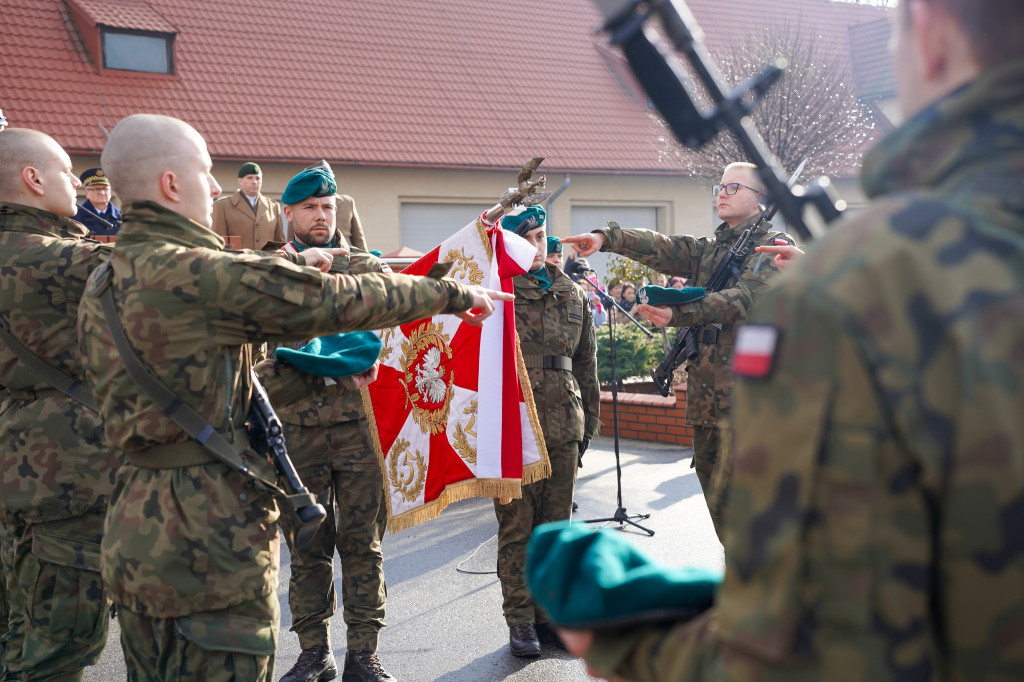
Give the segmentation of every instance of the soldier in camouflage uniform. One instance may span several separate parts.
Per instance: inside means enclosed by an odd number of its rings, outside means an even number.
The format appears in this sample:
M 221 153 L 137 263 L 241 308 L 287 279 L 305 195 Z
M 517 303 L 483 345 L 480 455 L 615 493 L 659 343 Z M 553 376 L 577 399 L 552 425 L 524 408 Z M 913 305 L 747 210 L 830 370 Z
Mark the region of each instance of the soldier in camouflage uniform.
M 499 499 L 494 502 L 498 525 L 497 569 L 503 593 L 503 612 L 510 631 L 510 651 L 515 657 L 539 657 L 541 642 L 561 645 L 542 610 L 538 609 L 525 585 L 524 569 L 527 542 L 533 529 L 543 523 L 570 518 L 577 468 L 591 439 L 599 433 L 600 393 L 597 372 L 594 325 L 587 296 L 558 266 L 546 263 L 547 246 L 544 209 L 536 205 L 502 219 L 502 226 L 524 237 L 538 248 L 530 273 L 514 278 L 516 328 L 551 466 L 551 477 L 523 486 L 522 497 L 503 504 Z
M 630 633 L 632 641 L 611 652 L 599 636 L 587 657 L 600 674 L 613 671 L 632 680 L 1024 680 L 1024 536 L 1024 117 L 1024 0 L 909 0 L 897 8 L 896 69 L 905 121 L 867 156 L 861 176 L 872 205 L 845 221 L 785 272 L 759 302 L 738 342 L 734 421 L 736 437 L 735 475 L 727 520 L 726 575 L 714 609 L 688 623 Z M 743 363 L 748 346 L 771 364 Z M 573 648 L 585 648 L 589 635 L 569 635 Z
M 690 467 L 695 468 L 719 539 L 723 539 L 722 520 L 726 496 L 727 468 L 716 476 L 721 440 L 721 429 L 726 428 L 732 379 L 730 367 L 737 325 L 743 322 L 755 297 L 778 271 L 771 258 L 751 252 L 741 266 L 741 276 L 727 288 L 692 303 L 671 308 L 642 305 L 639 310 L 657 326 L 698 326 L 698 357 L 686 365 L 687 389 L 686 420 L 693 428 L 693 456 Z M 723 221 L 716 230 L 714 238 L 663 235 L 649 230 L 623 229 L 615 226 L 563 239 L 585 257 L 599 250 L 618 253 L 668 275 L 690 278 L 692 286 L 703 287 L 740 235 L 760 218 L 763 187 L 752 164 L 734 163 L 725 168 L 720 184 L 713 189 L 719 216 Z M 793 243 L 788 235 L 773 230 L 766 221 L 756 244 Z
M 130 680 L 271 680 L 279 617 L 276 593 L 279 565 L 276 500 L 268 483 L 276 479 L 273 465 L 250 448 L 245 423 L 250 400 L 252 343 L 269 339 L 280 342 L 349 329 L 385 327 L 440 313 L 493 308 L 486 291 L 449 281 L 378 274 L 330 276 L 272 255 L 224 251 L 224 241 L 209 229 L 213 199 L 219 192 L 204 139 L 186 123 L 164 116 L 136 115 L 119 122 L 102 155 L 103 166 L 125 198 L 124 223 L 112 255 L 109 288 L 103 289 L 105 270 L 90 279 L 79 312 L 79 332 L 87 373 L 95 386 L 108 441 L 126 453 L 108 514 L 101 557 L 102 574 L 118 610 Z M 173 422 L 129 376 L 102 310 L 100 294 L 111 291 L 117 315 L 133 351 L 152 374 L 233 445 L 245 468 L 227 466 Z M 299 256 L 320 263 L 325 252 L 311 250 Z
M 280 682 L 310 682 L 335 678 L 336 666 L 330 643 L 329 620 L 336 608 L 333 556 L 336 548 L 341 562 L 343 617 L 347 627 L 347 648 L 343 682 L 382 682 L 396 679 L 386 673 L 377 659 L 378 634 L 384 623 L 386 593 L 381 542 L 387 520 L 383 474 L 372 442 L 361 393 L 348 382 L 310 375 L 287 363 L 269 359 L 258 364 L 256 369 L 285 427 L 289 450 L 302 481 L 318 499 L 337 501 L 337 526 L 333 509 L 310 543 L 304 547 L 295 547 L 287 533 L 291 558 L 289 605 L 302 654 Z M 344 242 L 335 223 L 336 184 L 316 185 L 313 196 L 304 196 L 301 172 L 284 191 L 285 211 L 292 238 L 284 250 L 299 253 L 310 247 L 341 246 Z M 332 271 L 353 274 L 391 271 L 385 262 L 366 252 L 352 248 L 347 268 L 332 267 Z M 280 521 L 286 531 L 295 523 L 287 516 Z
M 3 638 L 4 663 L 9 679 L 79 680 L 84 667 L 96 661 L 107 641 L 109 602 L 99 574 L 99 552 L 103 521 L 120 457 L 105 445 L 99 415 L 57 389 L 20 360 L 13 347 L 0 338 L 0 381 L 9 395 L 0 407 L 0 545 L 9 614 Z M 108 248 L 86 239 L 88 231 L 73 219 L 78 179 L 72 174 L 70 158 L 52 138 L 36 131 L 12 128 L 0 135 L 0 158 L 5 166 L 0 179 L 0 307 L 3 323 L 27 350 L 77 383 L 83 382 L 76 330 L 78 304 L 90 273 L 107 259 Z

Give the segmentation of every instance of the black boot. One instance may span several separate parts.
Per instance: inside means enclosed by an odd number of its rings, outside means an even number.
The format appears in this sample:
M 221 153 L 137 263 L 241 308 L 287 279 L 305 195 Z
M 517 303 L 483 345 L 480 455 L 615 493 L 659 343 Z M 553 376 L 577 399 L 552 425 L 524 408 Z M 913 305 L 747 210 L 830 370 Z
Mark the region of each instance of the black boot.
M 349 650 L 346 654 L 342 682 L 397 682 L 397 680 L 383 669 L 375 652 L 364 650 Z
M 509 645 L 512 656 L 522 658 L 537 658 L 540 654 L 540 644 L 534 623 L 527 623 L 513 626 L 510 626 L 510 641 Z
M 302 651 L 295 665 L 283 676 L 279 682 L 323 682 L 335 679 L 337 675 L 336 663 L 332 651 L 326 646 L 315 646 Z

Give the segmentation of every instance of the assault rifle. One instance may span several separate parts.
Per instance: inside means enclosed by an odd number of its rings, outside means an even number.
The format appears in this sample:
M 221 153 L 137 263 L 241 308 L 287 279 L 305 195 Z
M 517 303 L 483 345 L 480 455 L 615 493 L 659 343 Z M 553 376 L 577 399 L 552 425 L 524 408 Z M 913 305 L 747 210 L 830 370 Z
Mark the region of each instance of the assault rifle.
M 839 216 L 846 204 L 837 199 L 827 178 L 822 178 L 805 187 L 788 188 L 778 161 L 753 125 L 749 115 L 759 101 L 782 75 L 782 68 L 775 64 L 730 92 L 726 92 L 723 78 L 702 44 L 702 33 L 687 5 L 681 0 L 593 0 L 606 19 L 603 29 L 610 34 L 610 42 L 621 48 L 639 82 L 678 140 L 691 149 L 698 149 L 710 141 L 724 128 L 728 128 L 736 137 L 746 155 L 758 168 L 758 175 L 785 218 L 788 230 L 797 234 L 804 241 L 809 241 L 822 230 L 821 219 L 828 222 Z M 659 18 L 663 32 L 678 51 L 684 55 L 707 92 L 713 106 L 710 112 L 702 111 L 690 91 L 682 64 L 662 43 L 661 37 L 645 25 L 652 16 Z M 808 212 L 808 220 L 818 219 L 813 226 L 804 221 L 804 209 L 812 205 L 817 211 Z
M 303 484 L 289 456 L 285 443 L 282 423 L 273 408 L 264 389 L 253 372 L 253 390 L 248 418 L 250 429 L 249 435 L 252 446 L 257 452 L 270 458 L 284 483 L 288 501 L 294 506 L 300 525 L 296 532 L 294 542 L 299 547 L 306 546 L 313 537 L 328 513 Z

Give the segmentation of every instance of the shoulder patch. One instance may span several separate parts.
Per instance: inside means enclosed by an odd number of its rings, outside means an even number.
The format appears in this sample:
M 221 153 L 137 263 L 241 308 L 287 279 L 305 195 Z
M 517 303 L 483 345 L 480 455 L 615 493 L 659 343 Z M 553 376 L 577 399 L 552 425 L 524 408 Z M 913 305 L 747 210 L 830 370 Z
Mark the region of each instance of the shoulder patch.
M 741 327 L 738 333 L 733 356 L 733 372 L 735 376 L 756 379 L 767 379 L 773 371 L 779 336 L 779 328 L 769 325 L 748 324 Z

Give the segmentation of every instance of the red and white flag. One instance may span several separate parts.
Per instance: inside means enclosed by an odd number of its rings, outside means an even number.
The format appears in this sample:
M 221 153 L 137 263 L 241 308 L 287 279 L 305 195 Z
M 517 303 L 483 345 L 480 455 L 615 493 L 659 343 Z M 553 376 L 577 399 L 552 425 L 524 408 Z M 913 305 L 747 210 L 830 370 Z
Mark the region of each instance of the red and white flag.
M 515 329 L 514 305 L 495 301 L 495 310 L 482 327 L 466 324 L 453 315 L 441 315 L 381 331 L 382 347 L 379 376 L 363 393 L 368 421 L 383 469 L 388 502 L 389 528 L 393 533 L 437 516 L 449 503 L 470 497 L 521 497 L 521 486 L 550 475 L 550 467 Z M 403 274 L 425 275 L 436 262 L 453 263 L 448 275 L 457 281 L 513 292 L 512 278 L 528 271 L 537 249 L 527 241 L 481 219 L 471 223 L 404 270 Z

